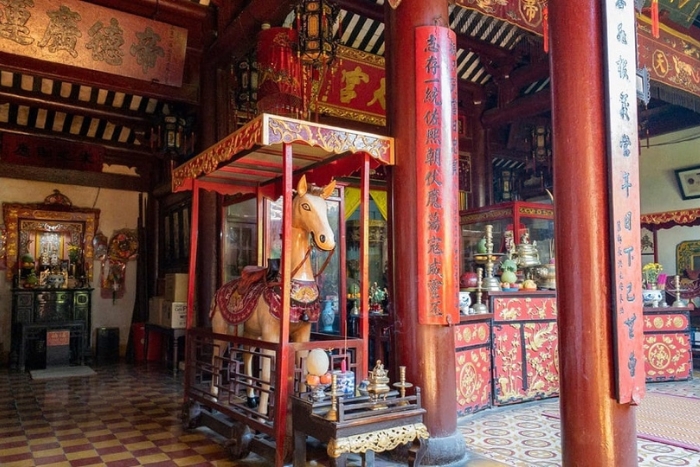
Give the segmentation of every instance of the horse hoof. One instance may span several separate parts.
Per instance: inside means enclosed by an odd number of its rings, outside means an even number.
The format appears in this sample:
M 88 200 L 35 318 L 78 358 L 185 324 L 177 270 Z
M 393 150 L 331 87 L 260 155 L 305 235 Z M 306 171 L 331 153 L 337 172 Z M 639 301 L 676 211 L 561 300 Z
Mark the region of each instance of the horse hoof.
M 253 409 L 258 407 L 259 403 L 259 398 L 258 396 L 254 396 L 252 397 L 247 397 L 247 405 L 248 407 Z

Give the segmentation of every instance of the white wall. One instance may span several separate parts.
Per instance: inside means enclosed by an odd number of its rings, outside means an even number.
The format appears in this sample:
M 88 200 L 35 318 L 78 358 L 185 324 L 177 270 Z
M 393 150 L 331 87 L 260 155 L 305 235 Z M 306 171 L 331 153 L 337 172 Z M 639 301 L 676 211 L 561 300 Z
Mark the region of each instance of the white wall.
M 138 192 L 133 192 L 49 183 L 0 178 L 0 202 L 21 203 L 40 203 L 56 189 L 69 198 L 75 207 L 95 208 L 100 209 L 98 229 L 110 239 L 115 230 L 126 228 L 136 229 L 138 220 Z M 111 298 L 102 299 L 99 287 L 100 262 L 96 260 L 93 267 L 94 275 L 92 285 L 95 289 L 92 295 L 92 319 L 91 342 L 94 349 L 95 339 L 94 329 L 102 327 L 118 327 L 120 331 L 120 355 L 124 355 L 129 334 L 135 299 L 136 283 L 136 261 L 130 261 L 127 265 L 125 295 L 113 303 Z M 6 280 L 5 271 L 0 271 L 0 338 L 5 358 L 10 348 L 11 296 L 11 282 Z
M 641 214 L 696 208 L 700 208 L 700 198 L 683 201 L 677 182 L 674 170 L 694 166 L 700 165 L 700 128 L 694 128 L 651 139 L 647 149 L 645 140 L 640 141 L 641 149 L 640 163 L 641 207 Z M 700 226 L 690 227 L 678 227 L 658 231 L 657 243 L 658 257 L 665 273 L 672 275 L 676 273 L 676 247 L 680 242 L 688 240 L 700 240 Z

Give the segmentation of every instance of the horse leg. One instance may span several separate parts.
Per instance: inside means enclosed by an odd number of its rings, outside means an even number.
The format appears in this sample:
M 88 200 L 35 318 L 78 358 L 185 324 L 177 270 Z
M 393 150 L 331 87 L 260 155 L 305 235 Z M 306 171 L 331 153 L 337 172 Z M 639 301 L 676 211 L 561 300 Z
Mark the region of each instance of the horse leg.
M 262 382 L 260 396 L 260 404 L 258 408 L 258 413 L 262 415 L 267 415 L 268 413 L 269 393 L 271 385 L 271 361 L 275 354 L 273 351 L 264 348 L 261 352 L 262 356 L 261 369 L 261 378 Z
M 243 350 L 243 355 L 244 371 L 247 377 L 247 383 L 248 387 L 246 392 L 247 394 L 247 406 L 251 408 L 255 408 L 259 406 L 259 397 L 255 395 L 255 390 L 253 387 L 253 382 L 252 378 L 253 374 L 253 354 L 252 352 L 256 349 L 249 347 L 245 347 Z
M 298 369 L 301 373 L 299 377 L 299 385 L 298 392 L 304 392 L 307 390 L 306 379 L 303 373 L 303 367 L 302 363 L 306 361 L 310 350 L 301 350 L 295 353 L 295 369 Z M 301 323 L 298 328 L 294 329 L 294 325 L 290 331 L 290 341 L 295 342 L 306 342 L 310 341 L 311 323 Z
M 212 360 L 212 368 L 210 392 L 212 396 L 216 399 L 218 398 L 219 387 L 218 387 L 221 382 L 222 359 L 223 357 L 225 346 L 226 345 L 224 341 L 213 339 Z

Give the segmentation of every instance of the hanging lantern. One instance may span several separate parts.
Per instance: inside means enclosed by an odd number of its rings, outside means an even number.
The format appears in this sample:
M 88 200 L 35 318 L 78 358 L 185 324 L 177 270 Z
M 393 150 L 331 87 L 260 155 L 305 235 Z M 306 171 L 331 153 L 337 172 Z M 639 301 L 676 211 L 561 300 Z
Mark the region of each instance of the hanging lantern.
M 172 156 L 178 161 L 184 156 L 190 155 L 194 150 L 194 140 L 191 129 L 192 123 L 191 119 L 186 118 L 166 104 L 163 108 L 161 113 L 157 115 L 157 125 L 151 137 L 151 144 L 153 148 Z
M 236 101 L 239 109 L 247 110 L 248 105 L 254 105 L 257 99 L 257 95 L 259 78 L 258 64 L 253 57 L 247 57 L 238 62 L 235 71 L 237 84 Z
M 182 143 L 182 136 L 185 124 L 184 119 L 179 118 L 177 115 L 164 115 L 164 149 L 168 151 L 174 151 L 179 153 Z
M 257 91 L 257 112 L 262 113 L 272 113 L 278 115 L 299 118 L 303 109 L 301 68 L 299 58 L 294 50 L 298 40 L 297 31 L 289 28 L 279 27 L 271 27 L 265 25 L 258 35 L 257 54 L 257 60 L 259 68 L 259 85 Z
M 536 165 L 550 165 L 551 153 L 550 131 L 549 128 L 543 125 L 538 125 L 533 129 L 532 138 L 532 154 Z
M 338 16 L 339 8 L 325 0 L 303 0 L 296 8 L 296 14 L 297 30 L 299 34 L 299 56 L 304 65 L 322 66 L 329 65 L 335 58 L 338 40 L 334 39 L 334 26 Z

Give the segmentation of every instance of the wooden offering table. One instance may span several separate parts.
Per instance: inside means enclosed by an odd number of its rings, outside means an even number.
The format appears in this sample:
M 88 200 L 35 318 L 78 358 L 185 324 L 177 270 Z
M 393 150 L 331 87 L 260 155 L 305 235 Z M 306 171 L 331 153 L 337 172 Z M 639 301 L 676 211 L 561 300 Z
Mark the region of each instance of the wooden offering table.
M 368 396 L 346 398 L 338 397 L 337 420 L 333 421 L 326 418 L 333 405 L 329 397 L 321 401 L 313 401 L 308 392 L 292 398 L 292 414 L 294 437 L 294 467 L 304 467 L 306 463 L 306 436 L 311 436 L 327 444 L 327 452 L 331 459 L 331 466 L 345 467 L 347 453 L 358 453 L 363 455 L 363 466 L 374 466 L 374 453 L 388 451 L 407 443 L 413 443 L 409 451 L 408 465 L 418 466 L 427 447 L 424 441 L 430 436 L 423 422 L 425 411 L 421 406 L 419 388 L 416 388 L 416 396 L 399 397 L 396 391 L 389 392 L 385 400 L 381 399 L 374 403 Z
M 690 315 L 690 307 L 644 307 L 644 349 L 646 382 L 657 382 L 687 380 L 692 378 L 692 365 Z

